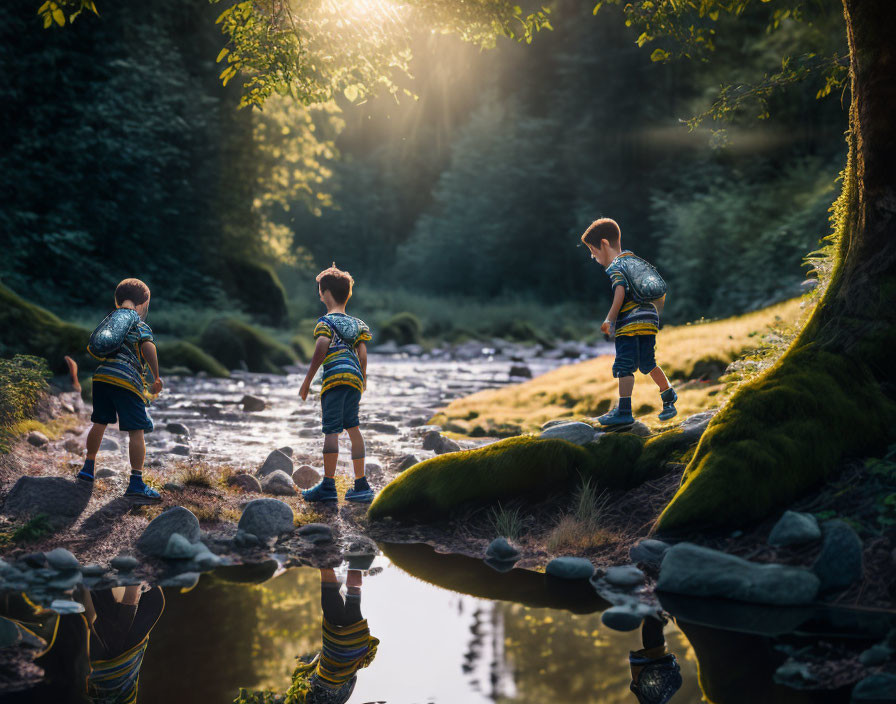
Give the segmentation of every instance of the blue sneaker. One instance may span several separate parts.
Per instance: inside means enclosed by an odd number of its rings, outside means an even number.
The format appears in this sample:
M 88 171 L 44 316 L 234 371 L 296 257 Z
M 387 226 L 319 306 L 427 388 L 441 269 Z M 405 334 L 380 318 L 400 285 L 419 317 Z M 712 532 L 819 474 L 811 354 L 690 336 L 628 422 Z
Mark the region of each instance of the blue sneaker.
M 336 503 L 338 499 L 335 483 L 331 478 L 328 482 L 325 477 L 321 482 L 309 489 L 302 491 L 302 496 L 305 501 L 310 502 Z
M 671 387 L 661 393 L 661 398 L 663 402 L 663 407 L 658 416 L 660 421 L 665 421 L 677 416 L 677 410 L 674 405 L 678 398 L 677 394 Z
M 355 488 L 346 491 L 345 498 L 348 501 L 359 503 L 371 503 L 377 494 L 369 486 L 365 481 L 363 486 L 358 486 L 357 482 Z
M 630 410 L 628 411 L 621 411 L 617 405 L 608 413 L 598 418 L 598 422 L 603 426 L 617 426 L 630 425 L 634 423 L 634 418 Z
M 157 503 L 161 501 L 161 497 L 159 493 L 145 484 L 141 479 L 139 482 L 131 482 L 128 487 L 125 493 L 125 497 L 135 500 L 135 502 L 148 504 L 153 503 Z

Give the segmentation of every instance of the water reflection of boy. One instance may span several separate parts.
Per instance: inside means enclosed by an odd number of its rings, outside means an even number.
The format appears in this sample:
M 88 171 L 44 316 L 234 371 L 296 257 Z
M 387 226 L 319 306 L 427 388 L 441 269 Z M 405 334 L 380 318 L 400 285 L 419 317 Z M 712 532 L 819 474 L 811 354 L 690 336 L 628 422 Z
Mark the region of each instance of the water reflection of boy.
M 663 630 L 665 621 L 655 617 L 645 617 L 642 626 L 642 649 L 629 653 L 629 661 L 632 679 L 630 688 L 637 698 L 640 704 L 666 704 L 682 685 L 680 670 L 674 655 L 667 651 Z
M 293 673 L 293 684 L 286 701 L 302 701 L 301 694 L 306 692 L 304 701 L 310 704 L 344 704 L 351 695 L 356 683 L 358 670 L 367 666 L 374 660 L 379 640 L 371 635 L 367 622 L 361 614 L 361 596 L 362 574 L 360 570 L 349 570 L 346 579 L 347 594 L 343 600 L 341 585 L 332 569 L 321 569 L 322 649 L 310 662 L 300 662 Z

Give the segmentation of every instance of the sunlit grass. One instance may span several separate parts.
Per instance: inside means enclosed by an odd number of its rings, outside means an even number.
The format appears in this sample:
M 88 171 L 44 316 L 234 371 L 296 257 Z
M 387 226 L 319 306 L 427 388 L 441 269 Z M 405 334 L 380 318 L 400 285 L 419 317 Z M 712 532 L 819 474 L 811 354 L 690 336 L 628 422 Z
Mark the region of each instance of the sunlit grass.
M 490 520 L 495 531 L 496 536 L 511 539 L 517 539 L 523 534 L 524 528 L 524 520 L 519 507 L 506 508 L 500 504 L 490 510 Z

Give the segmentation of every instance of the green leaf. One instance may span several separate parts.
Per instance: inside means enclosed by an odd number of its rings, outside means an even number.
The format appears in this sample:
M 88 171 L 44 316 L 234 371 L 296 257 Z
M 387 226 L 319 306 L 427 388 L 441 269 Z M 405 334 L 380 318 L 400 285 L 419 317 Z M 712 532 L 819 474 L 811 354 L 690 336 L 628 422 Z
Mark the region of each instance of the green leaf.
M 670 56 L 669 52 L 659 48 L 657 48 L 652 52 L 650 57 L 652 62 L 660 62 L 668 60 Z
M 229 49 L 225 46 L 219 53 L 216 59 L 216 62 L 221 62 L 224 57 L 229 53 Z
M 57 8 L 52 11 L 52 16 L 54 21 L 60 26 L 64 26 L 65 22 L 65 16 L 62 10 L 57 7 Z

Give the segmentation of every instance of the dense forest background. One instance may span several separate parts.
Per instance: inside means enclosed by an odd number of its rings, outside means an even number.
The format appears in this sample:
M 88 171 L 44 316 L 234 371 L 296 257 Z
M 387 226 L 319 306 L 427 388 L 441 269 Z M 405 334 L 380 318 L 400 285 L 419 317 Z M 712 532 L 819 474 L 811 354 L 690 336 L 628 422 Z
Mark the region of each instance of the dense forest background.
M 669 282 L 668 323 L 740 313 L 798 293 L 807 272 L 802 260 L 829 231 L 828 212 L 845 158 L 846 109 L 837 90 L 819 101 L 819 77 L 777 89 L 766 108 L 749 100 L 723 124 L 707 121 L 691 132 L 681 121 L 706 111 L 722 85 L 748 84 L 780 69 L 780 55 L 847 53 L 839 3 L 815 2 L 801 21 L 786 20 L 782 30 L 768 35 L 765 5 L 723 27 L 712 62 L 653 62 L 612 6 L 593 18 L 592 4 L 561 0 L 552 5 L 552 31 L 538 33 L 531 45 L 500 41 L 496 50 L 482 51 L 453 37 L 427 34 L 416 38 L 410 89 L 418 98 L 377 98 L 359 104 L 348 94 L 334 103 L 308 107 L 274 96 L 262 110 L 238 110 L 239 86 L 222 87 L 215 58 L 224 42 L 214 20 L 220 10 L 203 0 L 114 3 L 99 17 L 84 17 L 62 31 L 43 30 L 32 1 L 4 5 L 0 51 L 5 109 L 0 116 L 0 282 L 24 297 L 70 319 L 95 324 L 119 279 L 139 275 L 154 289 L 150 323 L 163 333 L 198 336 L 202 322 L 224 310 L 282 330 L 296 330 L 319 309 L 312 277 L 332 261 L 352 272 L 358 284 L 353 311 L 378 323 L 408 310 L 420 319 L 424 336 L 498 333 L 496 320 L 523 318 L 545 333 L 560 312 L 599 323 L 610 300 L 606 278 L 577 245 L 580 232 L 597 216 L 614 216 L 622 225 L 624 245 L 654 262 Z M 582 333 L 573 323 L 562 334 Z

